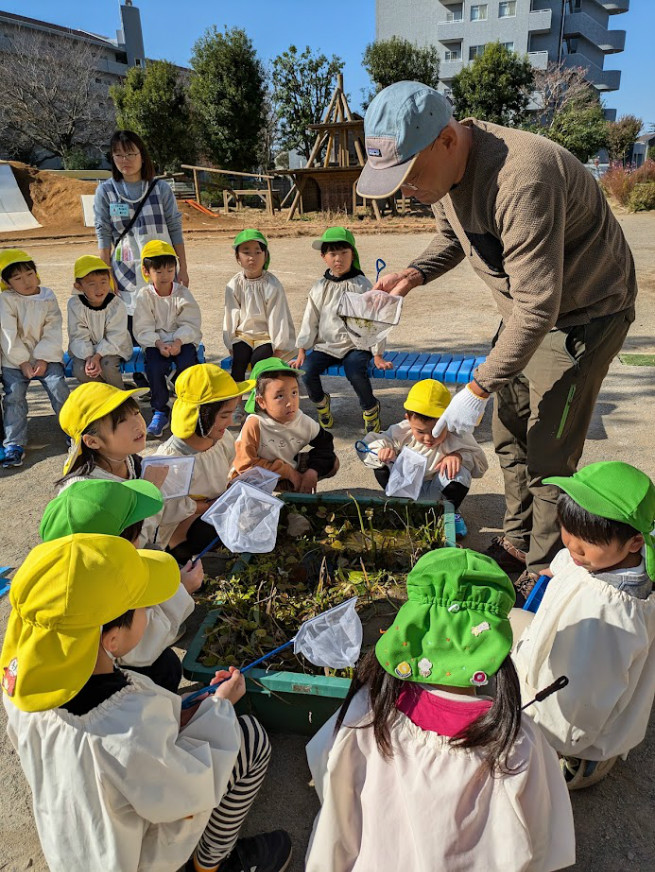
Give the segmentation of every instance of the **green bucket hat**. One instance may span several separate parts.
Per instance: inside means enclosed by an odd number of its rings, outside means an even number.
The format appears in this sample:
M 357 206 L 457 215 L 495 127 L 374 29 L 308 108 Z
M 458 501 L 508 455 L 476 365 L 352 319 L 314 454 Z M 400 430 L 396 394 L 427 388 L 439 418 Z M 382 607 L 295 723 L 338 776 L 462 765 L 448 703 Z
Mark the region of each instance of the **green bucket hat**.
M 133 480 L 122 482 L 94 479 L 74 482 L 63 490 L 47 505 L 40 523 L 39 533 L 44 543 L 73 534 L 84 533 L 119 536 L 125 528 L 160 512 L 165 502 L 159 489 L 149 481 Z
M 551 477 L 544 479 L 544 483 L 555 485 L 569 495 L 577 504 L 590 513 L 606 519 L 625 523 L 644 535 L 645 542 L 645 562 L 647 574 L 655 581 L 655 538 L 653 534 L 655 522 L 655 486 L 648 476 L 630 464 L 617 461 L 592 463 L 569 477 Z
M 292 368 L 284 361 L 276 357 L 269 357 L 256 363 L 252 369 L 250 376 L 251 380 L 257 380 L 259 376 L 268 373 L 280 372 L 289 374 L 298 377 L 303 374 L 302 370 Z M 256 404 L 255 400 L 256 394 L 256 387 L 251 392 L 244 406 L 246 412 L 250 414 L 254 413 L 256 409 Z
M 233 249 L 236 251 L 241 244 L 251 241 L 258 241 L 266 248 L 266 258 L 264 264 L 264 270 L 268 269 L 270 262 L 270 256 L 267 239 L 260 231 L 254 228 L 246 228 L 237 235 L 232 244 Z
M 351 231 L 343 227 L 336 226 L 327 229 L 323 234 L 321 238 L 312 242 L 312 248 L 320 251 L 324 243 L 346 243 L 353 249 L 353 265 L 356 269 L 361 270 L 358 252 L 355 243 L 355 238 Z
M 400 608 L 393 623 L 376 644 L 376 657 L 386 672 L 398 678 L 421 683 L 460 687 L 485 686 L 490 676 L 494 675 L 510 652 L 513 637 L 508 615 L 515 601 L 515 592 L 510 580 L 493 559 L 468 549 L 443 548 L 429 553 L 420 558 L 407 577 L 408 601 Z

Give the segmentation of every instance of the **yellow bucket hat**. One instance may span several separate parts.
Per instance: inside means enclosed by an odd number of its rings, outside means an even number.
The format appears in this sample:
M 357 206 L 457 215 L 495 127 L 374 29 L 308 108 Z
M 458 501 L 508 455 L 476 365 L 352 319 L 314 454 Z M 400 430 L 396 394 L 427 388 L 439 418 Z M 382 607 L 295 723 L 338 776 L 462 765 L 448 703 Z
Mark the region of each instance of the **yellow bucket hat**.
M 22 263 L 34 262 L 34 259 L 25 251 L 18 249 L 5 249 L 0 252 L 0 275 L 8 267 L 15 264 Z M 10 289 L 9 284 L 0 279 L 0 290 L 3 291 Z M 37 272 L 37 277 L 40 283 L 40 279 Z
M 101 258 L 95 255 L 83 255 L 75 261 L 74 268 L 74 280 L 76 281 L 88 275 L 89 273 L 97 271 L 108 271 L 112 290 L 116 294 L 116 286 L 111 267 L 106 264 Z
M 142 274 L 145 281 L 149 280 L 144 270 L 143 261 L 146 258 L 152 258 L 162 256 L 171 256 L 177 259 L 177 255 L 173 247 L 168 243 L 162 240 L 150 240 L 143 248 L 141 252 Z
M 176 378 L 175 387 L 177 397 L 173 406 L 171 420 L 171 432 L 177 437 L 182 439 L 189 438 L 195 431 L 198 419 L 199 407 L 209 403 L 224 401 L 249 393 L 255 386 L 255 380 L 247 380 L 237 383 L 230 375 L 215 364 L 197 364 L 186 369 Z
M 71 438 L 72 442 L 64 467 L 63 471 L 66 475 L 81 451 L 82 434 L 91 423 L 105 416 L 117 408 L 131 396 L 147 393 L 148 388 L 143 388 L 124 391 L 104 383 L 90 382 L 81 385 L 72 391 L 60 410 L 59 417 L 59 423 L 63 431 Z
M 56 708 L 71 700 L 83 687 L 93 672 L 96 662 L 102 626 L 132 609 L 156 605 L 174 595 L 180 583 L 179 567 L 171 555 L 155 550 L 139 551 L 126 540 L 112 536 L 83 533 L 71 535 L 34 547 L 12 581 L 9 595 L 12 607 L 0 659 L 0 672 L 3 691 L 22 711 L 41 711 Z
M 414 412 L 430 418 L 439 418 L 443 415 L 451 400 L 451 395 L 447 387 L 437 380 L 431 379 L 425 379 L 416 383 L 409 391 L 404 407 L 407 411 Z

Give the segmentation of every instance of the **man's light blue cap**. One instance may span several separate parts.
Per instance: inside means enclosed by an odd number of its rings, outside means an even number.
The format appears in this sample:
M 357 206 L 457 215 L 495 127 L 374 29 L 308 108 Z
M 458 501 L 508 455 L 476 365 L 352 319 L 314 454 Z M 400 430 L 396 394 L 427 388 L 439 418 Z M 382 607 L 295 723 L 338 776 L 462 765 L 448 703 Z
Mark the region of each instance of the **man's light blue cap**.
M 357 183 L 357 191 L 362 197 L 381 198 L 391 196 L 402 184 L 408 176 L 419 152 L 432 143 L 447 125 L 452 115 L 452 107 L 446 97 L 434 89 L 420 83 L 411 81 L 402 81 L 383 89 L 371 102 L 365 116 L 365 142 L 367 161 Z

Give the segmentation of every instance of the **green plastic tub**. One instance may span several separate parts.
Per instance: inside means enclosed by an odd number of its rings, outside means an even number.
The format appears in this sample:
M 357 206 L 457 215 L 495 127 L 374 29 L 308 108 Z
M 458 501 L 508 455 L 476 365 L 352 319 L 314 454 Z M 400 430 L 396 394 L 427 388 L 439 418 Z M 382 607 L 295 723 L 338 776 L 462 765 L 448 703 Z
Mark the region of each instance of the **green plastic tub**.
M 349 688 L 350 680 L 345 678 L 309 675 L 298 672 L 255 669 L 246 673 L 246 695 L 237 706 L 238 713 L 252 713 L 271 731 L 290 732 L 311 736 L 325 723 L 339 707 Z M 220 608 L 208 613 L 192 642 L 183 661 L 184 674 L 188 679 L 208 684 L 218 667 L 208 667 L 199 662 L 206 633 L 214 627 L 220 616 Z M 328 494 L 306 495 L 284 494 L 282 498 L 289 504 L 344 503 L 344 495 Z M 448 547 L 455 545 L 454 511 L 451 503 L 443 500 L 445 534 Z M 395 507 L 407 504 L 408 500 L 358 496 L 357 501 L 362 508 L 385 504 Z M 413 504 L 434 507 L 433 503 L 417 501 Z M 248 560 L 251 555 L 243 555 L 243 559 Z

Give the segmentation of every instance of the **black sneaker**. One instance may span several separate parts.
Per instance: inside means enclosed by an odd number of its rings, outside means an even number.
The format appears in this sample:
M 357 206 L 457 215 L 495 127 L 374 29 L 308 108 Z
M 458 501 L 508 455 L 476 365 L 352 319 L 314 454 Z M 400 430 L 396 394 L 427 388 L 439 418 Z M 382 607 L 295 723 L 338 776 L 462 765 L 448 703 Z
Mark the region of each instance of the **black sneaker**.
M 238 840 L 232 852 L 226 860 L 221 863 L 220 868 L 221 872 L 285 872 L 290 862 L 292 854 L 292 844 L 288 833 L 281 829 L 272 832 Z

